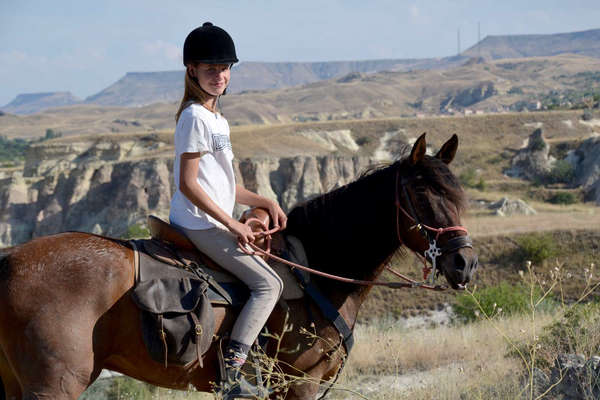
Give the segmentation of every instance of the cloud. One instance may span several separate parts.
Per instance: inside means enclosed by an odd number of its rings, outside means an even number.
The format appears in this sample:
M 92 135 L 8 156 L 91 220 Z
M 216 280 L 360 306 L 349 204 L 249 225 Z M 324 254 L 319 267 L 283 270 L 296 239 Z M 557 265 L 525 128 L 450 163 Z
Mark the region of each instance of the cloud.
M 177 61 L 181 60 L 182 56 L 182 50 L 178 46 L 171 43 L 166 42 L 162 40 L 156 40 L 152 42 L 145 42 L 143 45 L 143 51 L 147 54 L 153 56 L 165 57 L 169 60 Z

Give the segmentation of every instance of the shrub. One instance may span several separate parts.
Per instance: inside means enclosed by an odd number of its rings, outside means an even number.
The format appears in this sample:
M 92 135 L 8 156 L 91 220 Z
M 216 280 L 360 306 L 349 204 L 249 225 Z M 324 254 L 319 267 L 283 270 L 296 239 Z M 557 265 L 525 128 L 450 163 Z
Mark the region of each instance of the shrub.
M 558 192 L 548 199 L 548 202 L 555 204 L 561 204 L 565 205 L 574 204 L 577 200 L 576 196 L 573 193 L 569 192 Z
M 127 231 L 123 238 L 126 239 L 150 238 L 150 232 L 148 228 L 147 227 L 136 224 L 128 227 Z
M 510 94 L 522 94 L 524 93 L 522 88 L 518 87 L 511 87 L 508 91 L 507 93 Z
M 485 191 L 487 187 L 485 180 L 482 180 L 484 179 L 480 177 L 478 183 L 473 187 L 481 191 Z
M 573 166 L 569 162 L 565 160 L 559 160 L 554 163 L 552 168 L 547 175 L 547 179 L 549 183 L 570 183 L 574 178 L 575 174 L 575 170 Z
M 555 242 L 551 235 L 547 234 L 530 234 L 528 235 L 524 235 L 517 239 L 517 243 L 519 247 L 517 256 L 521 261 L 525 261 L 529 260 L 535 264 L 539 264 L 549 258 L 554 257 L 559 253 Z
M 461 181 L 462 185 L 466 187 L 473 188 L 483 191 L 486 189 L 487 185 L 481 176 L 478 179 L 478 173 L 475 168 L 468 168 L 459 175 L 459 180 Z
M 542 343 L 551 348 L 553 352 L 562 353 L 583 353 L 588 357 L 595 355 L 600 345 L 600 335 L 597 328 L 600 323 L 600 306 L 597 302 L 572 306 L 565 314 L 564 317 L 545 328 L 545 332 L 540 339 Z
M 544 138 L 539 137 L 535 137 L 529 144 L 529 149 L 532 151 L 540 151 L 546 148 L 546 144 L 543 139 Z
M 536 344 L 535 363 L 540 368 L 549 369 L 554 365 L 557 354 L 582 354 L 587 358 L 597 354 L 600 344 L 600 335 L 597 327 L 600 322 L 600 305 L 596 303 L 589 303 L 585 304 L 577 304 L 569 308 L 561 318 L 557 318 L 553 323 L 545 327 Z M 530 362 L 531 353 L 527 351 L 527 344 L 521 343 L 516 346 L 526 358 Z M 510 354 L 517 357 L 518 351 L 514 350 Z
M 13 139 L 9 139 L 3 136 L 0 136 L 0 162 L 13 162 L 18 160 L 22 160 L 26 151 L 29 147 L 30 143 L 20 138 Z
M 504 281 L 498 285 L 483 289 L 472 294 L 468 293 L 458 296 L 453 308 L 458 320 L 465 322 L 471 322 L 477 319 L 482 312 L 489 316 L 499 313 L 506 315 L 510 315 L 527 313 L 530 309 L 531 294 L 529 288 L 521 284 L 512 285 Z M 534 299 L 539 299 L 541 296 L 541 290 L 534 290 Z
M 44 140 L 48 140 L 56 138 L 62 137 L 62 133 L 60 132 L 55 131 L 52 129 L 46 129 Z

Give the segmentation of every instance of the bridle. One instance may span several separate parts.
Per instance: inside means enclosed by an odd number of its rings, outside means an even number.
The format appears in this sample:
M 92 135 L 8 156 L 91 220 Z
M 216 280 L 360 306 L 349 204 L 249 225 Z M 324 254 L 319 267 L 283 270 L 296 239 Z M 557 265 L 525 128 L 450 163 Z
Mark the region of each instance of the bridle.
M 395 204 L 396 206 L 396 230 L 399 243 L 403 244 L 400 228 L 400 213 L 404 214 L 414 225 L 409 229 L 418 229 L 419 232 L 428 243 L 428 248 L 424 251 L 422 255 L 413 250 L 413 251 L 423 262 L 423 279 L 426 280 L 430 273 L 430 285 L 435 285 L 435 277 L 441 272 L 437 270 L 437 258 L 445 254 L 464 248 L 472 248 L 472 242 L 465 227 L 459 225 L 442 228 L 434 228 L 420 222 L 412 201 L 406 187 L 413 180 L 400 175 L 400 171 L 397 171 L 396 176 Z M 466 234 L 449 239 L 444 246 L 440 247 L 438 245 L 439 236 L 447 232 L 456 232 L 454 231 L 463 232 Z M 408 213 L 402 205 L 402 194 L 405 199 L 409 209 Z M 430 232 L 436 232 L 434 239 L 431 237 Z M 425 260 L 429 260 L 432 266 L 428 267 Z M 401 186 L 402 192 L 399 191 Z
M 254 218 L 246 220 L 246 224 L 256 223 L 263 227 L 263 232 L 257 232 L 256 236 L 266 239 L 267 249 L 263 250 L 254 243 L 247 243 L 251 250 L 239 242 L 239 248 L 246 254 L 263 256 L 295 268 L 330 279 L 348 283 L 369 286 L 382 286 L 395 289 L 406 288 L 420 288 L 438 291 L 448 289 L 444 286 L 434 284 L 437 271 L 437 258 L 446 253 L 467 247 L 472 248 L 472 242 L 465 227 L 461 226 L 454 226 L 443 228 L 434 228 L 419 222 L 418 215 L 415 210 L 407 190 L 406 186 L 411 180 L 404 177 L 400 181 L 400 172 L 398 171 L 396 177 L 395 201 L 396 211 L 396 231 L 399 244 L 403 244 L 400 231 L 400 213 L 404 214 L 414 224 L 411 229 L 418 229 L 429 245 L 422 255 L 412 250 L 423 261 L 423 279 L 427 280 L 428 275 L 432 272 L 429 285 L 425 282 L 418 282 L 392 269 L 387 264 L 386 269 L 407 282 L 391 282 L 367 281 L 337 276 L 294 263 L 270 253 L 270 245 L 271 235 L 279 230 L 279 228 L 268 229 L 261 220 Z M 461 231 L 467 233 L 451 239 L 441 248 L 436 244 L 441 234 L 453 231 Z M 400 183 L 410 211 L 410 213 L 406 211 L 402 205 L 399 189 Z M 431 239 L 429 232 L 436 232 L 435 238 Z M 427 266 L 427 260 L 431 261 L 432 267 Z

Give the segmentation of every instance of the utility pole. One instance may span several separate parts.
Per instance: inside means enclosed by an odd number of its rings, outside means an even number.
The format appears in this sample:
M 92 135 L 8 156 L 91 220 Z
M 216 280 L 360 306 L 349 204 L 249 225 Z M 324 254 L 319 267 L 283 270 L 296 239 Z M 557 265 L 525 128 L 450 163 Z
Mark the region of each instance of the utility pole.
M 458 28 L 457 31 L 457 56 L 459 56 L 461 52 L 460 39 L 460 28 Z

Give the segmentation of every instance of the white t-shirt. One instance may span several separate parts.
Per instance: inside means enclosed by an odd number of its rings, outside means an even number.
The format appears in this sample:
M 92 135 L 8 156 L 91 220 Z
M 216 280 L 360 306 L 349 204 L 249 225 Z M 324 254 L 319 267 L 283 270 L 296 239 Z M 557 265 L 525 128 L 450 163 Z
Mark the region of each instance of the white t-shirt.
M 181 192 L 179 188 L 181 155 L 185 153 L 201 153 L 197 178 L 197 182 L 208 195 L 220 208 L 231 216 L 234 208 L 236 188 L 235 177 L 232 162 L 234 157 L 231 146 L 229 126 L 226 119 L 218 113 L 214 113 L 199 104 L 191 104 L 181 112 L 175 131 L 175 148 L 174 177 L 176 190 L 171 201 L 169 218 L 172 223 L 188 229 L 201 230 L 223 225 L 197 207 Z

